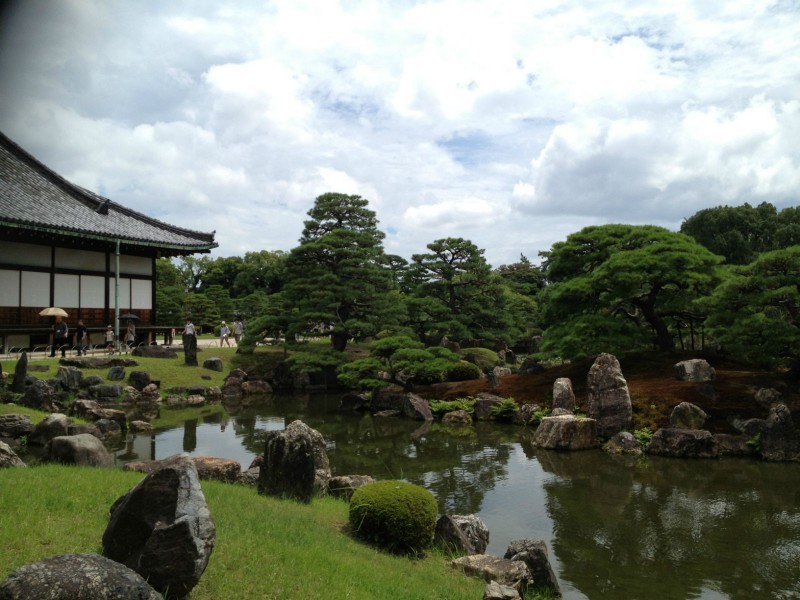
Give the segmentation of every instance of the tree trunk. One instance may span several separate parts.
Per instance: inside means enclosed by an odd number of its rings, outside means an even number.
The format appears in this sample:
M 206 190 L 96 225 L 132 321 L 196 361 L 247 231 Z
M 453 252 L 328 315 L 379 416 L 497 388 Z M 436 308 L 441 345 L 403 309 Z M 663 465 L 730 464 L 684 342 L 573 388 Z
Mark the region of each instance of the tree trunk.
M 349 336 L 346 331 L 342 331 L 336 330 L 331 335 L 331 342 L 333 349 L 334 349 L 340 352 L 344 352 L 348 341 Z
M 656 333 L 656 343 L 659 349 L 665 351 L 671 351 L 675 349 L 674 341 L 665 322 L 656 312 L 653 302 L 639 302 L 638 305 L 642 312 L 644 319 L 649 323 Z

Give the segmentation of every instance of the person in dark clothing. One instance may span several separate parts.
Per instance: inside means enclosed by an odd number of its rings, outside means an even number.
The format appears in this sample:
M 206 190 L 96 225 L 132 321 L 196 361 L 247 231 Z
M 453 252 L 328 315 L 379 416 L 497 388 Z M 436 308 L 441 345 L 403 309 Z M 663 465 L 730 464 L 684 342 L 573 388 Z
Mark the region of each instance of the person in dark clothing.
M 60 317 L 56 317 L 54 328 L 54 342 L 51 351 L 50 357 L 55 357 L 56 348 L 60 348 L 62 358 L 66 357 L 66 349 L 68 345 L 68 332 L 69 332 L 67 323 Z
M 82 353 L 85 357 L 87 353 L 87 348 L 89 345 L 89 336 L 87 327 L 84 325 L 83 321 L 79 319 L 77 323 L 76 332 L 76 342 L 77 350 L 79 357 Z

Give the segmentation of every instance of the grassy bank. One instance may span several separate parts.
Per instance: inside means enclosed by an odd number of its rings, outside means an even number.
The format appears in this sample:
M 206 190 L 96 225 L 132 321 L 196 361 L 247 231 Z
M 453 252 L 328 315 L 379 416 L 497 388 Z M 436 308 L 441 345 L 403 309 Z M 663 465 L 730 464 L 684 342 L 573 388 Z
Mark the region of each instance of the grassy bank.
M 433 554 L 419 561 L 384 554 L 351 539 L 346 533 L 347 503 L 330 498 L 316 499 L 309 505 L 260 496 L 251 488 L 212 482 L 201 483 L 217 528 L 217 543 L 206 572 L 190 600 L 331 598 L 372 600 L 377 599 L 480 599 L 484 584 L 449 568 L 444 557 Z M 46 465 L 32 468 L 0 470 L 0 581 L 19 566 L 57 554 L 102 551 L 101 541 L 111 504 L 140 480 L 142 474 L 112 470 Z

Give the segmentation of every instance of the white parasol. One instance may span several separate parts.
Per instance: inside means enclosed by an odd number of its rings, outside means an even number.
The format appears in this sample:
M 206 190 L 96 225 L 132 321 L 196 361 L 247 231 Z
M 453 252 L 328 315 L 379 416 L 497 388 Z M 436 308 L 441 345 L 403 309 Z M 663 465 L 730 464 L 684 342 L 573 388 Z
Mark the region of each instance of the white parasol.
M 39 312 L 39 316 L 54 316 L 67 317 L 68 315 L 64 309 L 56 307 L 48 307 Z

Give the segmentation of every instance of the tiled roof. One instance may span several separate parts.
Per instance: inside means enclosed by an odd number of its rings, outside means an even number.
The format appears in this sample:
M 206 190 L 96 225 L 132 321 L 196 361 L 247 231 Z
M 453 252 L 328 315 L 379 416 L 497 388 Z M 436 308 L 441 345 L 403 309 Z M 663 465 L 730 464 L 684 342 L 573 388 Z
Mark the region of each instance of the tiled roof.
M 206 251 L 216 247 L 213 233 L 203 233 L 170 225 L 129 209 L 94 193 L 71 183 L 41 163 L 0 132 L 0 226 L 51 232 L 55 235 L 79 236 L 96 240 L 112 242 L 119 240 L 125 245 L 154 247 L 166 250 L 168 254 L 187 254 Z

